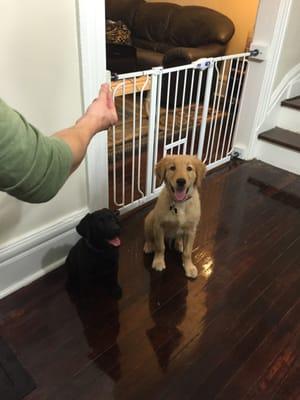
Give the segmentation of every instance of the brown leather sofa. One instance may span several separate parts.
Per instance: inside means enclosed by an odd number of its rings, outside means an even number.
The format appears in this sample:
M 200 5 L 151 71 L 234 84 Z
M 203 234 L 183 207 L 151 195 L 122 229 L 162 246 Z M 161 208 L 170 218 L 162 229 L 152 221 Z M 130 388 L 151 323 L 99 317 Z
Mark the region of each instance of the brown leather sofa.
M 136 49 L 136 57 L 137 69 L 142 70 L 161 65 L 167 67 L 187 64 L 199 58 L 220 56 L 225 53 L 227 45 L 234 33 L 234 26 L 231 20 L 222 14 L 208 8 L 197 6 L 181 6 L 170 3 L 149 3 L 143 0 L 106 0 L 106 19 L 124 21 L 131 31 L 133 45 Z

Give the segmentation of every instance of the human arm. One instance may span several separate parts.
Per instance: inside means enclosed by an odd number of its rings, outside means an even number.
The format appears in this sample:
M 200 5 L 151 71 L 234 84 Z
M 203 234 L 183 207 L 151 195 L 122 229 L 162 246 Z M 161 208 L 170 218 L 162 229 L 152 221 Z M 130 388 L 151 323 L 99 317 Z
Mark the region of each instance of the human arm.
M 75 125 L 71 127 L 58 132 L 53 135 L 63 140 L 70 148 L 73 156 L 71 169 L 71 173 L 79 166 L 85 155 L 89 144 L 93 136 L 98 132 L 105 130 L 116 123 L 118 118 L 110 90 L 108 84 L 103 84 L 101 88 L 99 95 L 91 104 L 83 116 L 77 121 Z
M 0 99 L 0 190 L 8 193 L 18 199 L 32 203 L 38 203 L 47 201 L 54 197 L 70 175 L 78 166 L 84 157 L 88 144 L 93 136 L 99 131 L 105 129 L 117 120 L 116 113 L 107 84 L 101 90 L 98 97 L 90 106 L 84 115 L 78 120 L 74 126 L 59 132 L 51 136 L 46 136 L 28 122 L 17 112 L 11 108 Z

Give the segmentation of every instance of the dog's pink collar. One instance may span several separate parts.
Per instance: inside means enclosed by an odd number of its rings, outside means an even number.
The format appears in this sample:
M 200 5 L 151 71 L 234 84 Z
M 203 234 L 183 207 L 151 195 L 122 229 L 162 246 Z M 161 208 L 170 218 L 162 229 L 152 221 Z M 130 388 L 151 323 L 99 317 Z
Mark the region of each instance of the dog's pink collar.
M 191 199 L 193 197 L 189 195 L 185 200 L 179 201 L 175 202 L 177 201 L 173 201 L 172 204 L 171 204 L 169 209 L 170 211 L 175 213 L 176 215 L 178 212 L 178 210 L 176 206 L 176 203 L 182 203 L 187 201 Z

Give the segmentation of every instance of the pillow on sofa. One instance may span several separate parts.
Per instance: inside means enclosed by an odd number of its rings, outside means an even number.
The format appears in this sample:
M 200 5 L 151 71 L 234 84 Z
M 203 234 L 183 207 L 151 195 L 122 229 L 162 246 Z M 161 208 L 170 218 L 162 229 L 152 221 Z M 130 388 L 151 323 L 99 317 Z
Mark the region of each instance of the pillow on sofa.
M 107 20 L 106 23 L 106 42 L 110 44 L 129 45 L 132 43 L 131 38 L 131 33 L 126 24 L 125 24 L 121 21 L 117 21 Z

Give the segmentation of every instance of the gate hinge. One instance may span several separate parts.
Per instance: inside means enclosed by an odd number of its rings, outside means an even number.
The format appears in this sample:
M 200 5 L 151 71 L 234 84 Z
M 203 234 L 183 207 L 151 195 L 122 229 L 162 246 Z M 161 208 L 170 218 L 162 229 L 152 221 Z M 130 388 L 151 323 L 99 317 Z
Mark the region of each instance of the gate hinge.
M 118 80 L 119 78 L 117 73 L 112 73 L 111 76 L 111 81 L 113 81 L 113 82 Z
M 258 49 L 252 49 L 254 50 L 250 50 L 250 57 L 254 57 L 258 56 L 260 52 L 259 51 Z
M 239 158 L 240 156 L 239 152 L 237 151 L 233 151 L 230 156 L 231 161 L 232 160 L 235 160 Z
M 213 59 L 211 58 L 202 58 L 197 60 L 192 63 L 195 69 L 205 70 L 209 68 L 213 63 Z

